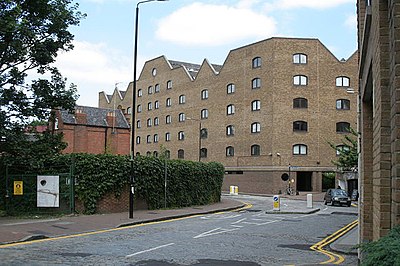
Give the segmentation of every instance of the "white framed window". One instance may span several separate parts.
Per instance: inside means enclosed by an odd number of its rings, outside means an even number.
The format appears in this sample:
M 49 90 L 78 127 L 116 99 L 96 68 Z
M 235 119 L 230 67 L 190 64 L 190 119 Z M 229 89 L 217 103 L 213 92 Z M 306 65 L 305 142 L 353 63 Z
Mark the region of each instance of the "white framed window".
M 152 137 L 151 135 L 147 135 L 146 140 L 147 143 L 151 143 Z
M 173 81 L 169 80 L 167 82 L 167 90 L 172 89 L 172 82 Z
M 165 141 L 171 141 L 171 136 L 170 132 L 166 132 L 168 133 L 165 133 Z
M 141 128 L 141 120 L 137 120 L 137 128 Z
M 161 85 L 157 84 L 155 86 L 155 93 L 159 93 L 160 91 L 160 86 Z
M 142 97 L 143 93 L 142 89 L 139 89 L 138 92 L 138 97 Z
M 153 154 L 154 157 L 158 157 L 158 151 L 154 151 Z
M 230 146 L 229 145 L 226 149 L 226 155 L 227 157 L 231 157 L 234 156 L 234 147 Z
M 201 99 L 203 100 L 208 99 L 208 91 L 209 90 L 205 89 L 201 91 Z
M 147 151 L 146 154 L 146 156 L 151 156 L 151 152 L 149 151 Z
M 261 67 L 261 57 L 256 57 L 252 59 L 252 68 L 257 68 Z
M 208 109 L 205 109 L 201 110 L 201 119 L 207 119 L 208 117 Z
M 297 144 L 293 145 L 293 155 L 307 155 L 307 145 L 303 144 Z
M 179 98 L 179 104 L 184 104 L 185 102 L 185 95 L 180 95 Z
M 159 124 L 159 119 L 160 118 L 156 117 L 154 119 L 154 126 L 158 126 Z
M 179 133 L 178 131 L 178 140 L 184 140 L 185 136 L 184 131 L 180 131 Z
M 148 102 L 148 109 L 149 111 L 152 110 L 152 102 Z
M 166 101 L 166 107 L 171 107 L 172 103 L 171 98 L 167 98 Z
M 142 112 L 142 107 L 143 106 L 139 105 L 137 107 L 137 112 L 140 113 Z
M 226 128 L 226 135 L 229 136 L 234 136 L 235 132 L 235 127 L 232 125 L 228 125 Z
M 254 111 L 259 111 L 261 107 L 261 101 L 259 100 L 254 100 L 253 102 L 252 100 L 251 106 L 251 110 Z
M 304 75 L 297 75 L 293 77 L 293 85 L 298 86 L 306 86 L 308 83 L 308 77 Z
M 159 138 L 158 134 L 154 134 L 153 138 L 153 142 L 156 143 L 158 143 L 159 139 Z
M 178 119 L 179 122 L 184 122 L 185 120 L 185 114 L 184 113 L 180 113 Z
M 339 87 L 349 87 L 350 85 L 350 78 L 345 76 L 340 76 L 336 77 L 336 86 Z
M 127 114 L 131 114 L 132 112 L 131 111 L 131 107 L 127 107 Z
M 254 78 L 252 81 L 252 89 L 256 89 L 261 88 L 261 79 L 259 78 Z
M 167 115 L 166 118 L 166 124 L 171 124 L 172 120 L 172 119 L 171 115 Z
M 297 53 L 293 55 L 293 63 L 296 64 L 307 64 L 307 55 L 302 53 Z
M 141 138 L 142 137 L 138 136 L 136 138 L 136 144 L 140 144 L 141 140 Z
M 147 127 L 151 127 L 152 125 L 152 119 L 150 118 L 148 119 L 147 120 Z
M 235 106 L 232 104 L 231 104 L 227 106 L 227 115 L 233 115 L 235 112 Z
M 251 156 L 260 156 L 261 152 L 261 150 L 260 145 L 255 144 L 251 146 Z
M 231 83 L 227 85 L 227 94 L 233 94 L 235 91 L 235 84 Z
M 154 102 L 155 109 L 159 109 L 159 101 L 158 100 Z
M 251 124 L 251 133 L 259 133 L 261 130 L 261 126 L 259 122 L 255 122 Z
M 152 94 L 153 92 L 153 88 L 154 87 L 150 86 L 148 88 L 148 94 Z
M 350 100 L 344 99 L 338 99 L 336 102 L 336 109 L 339 110 L 350 110 Z

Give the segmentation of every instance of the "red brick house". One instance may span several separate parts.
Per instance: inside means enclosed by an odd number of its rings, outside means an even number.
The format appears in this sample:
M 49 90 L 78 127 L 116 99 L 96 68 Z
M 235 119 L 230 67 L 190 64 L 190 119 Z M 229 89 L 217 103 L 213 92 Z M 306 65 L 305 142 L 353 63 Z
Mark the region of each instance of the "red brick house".
M 122 154 L 130 154 L 130 126 L 121 109 L 111 109 L 82 106 L 76 106 L 75 113 L 70 113 L 66 110 L 58 110 L 56 113 L 56 121 L 54 126 L 55 132 L 64 134 L 64 141 L 69 145 L 62 153 L 77 153 L 81 152 L 85 153 L 102 154 L 100 153 Z

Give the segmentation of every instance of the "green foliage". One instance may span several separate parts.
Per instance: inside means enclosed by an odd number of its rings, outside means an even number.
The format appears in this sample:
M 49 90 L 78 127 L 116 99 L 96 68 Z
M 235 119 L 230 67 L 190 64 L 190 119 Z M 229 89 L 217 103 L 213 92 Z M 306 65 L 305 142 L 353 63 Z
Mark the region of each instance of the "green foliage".
M 358 163 L 358 149 L 357 151 L 358 144 L 357 137 L 357 133 L 354 129 L 350 128 L 350 133 L 352 134 L 346 135 L 345 135 L 343 140 L 342 141 L 343 146 L 344 144 L 344 149 L 340 150 L 340 153 L 337 160 L 331 162 L 343 171 L 350 171 L 356 169 L 357 169 Z M 329 142 L 329 144 L 333 149 L 337 150 L 337 148 L 336 144 Z
M 366 266 L 371 266 L 376 265 L 385 266 L 400 265 L 400 225 L 391 230 L 389 234 L 383 237 L 376 241 L 361 245 L 361 249 L 364 256 L 361 262 L 361 265 Z
M 62 108 L 72 110 L 77 98 L 75 84 L 66 89 L 66 81 L 52 64 L 60 51 L 70 51 L 73 47 L 72 42 L 74 37 L 68 30 L 69 26 L 76 26 L 86 16 L 77 11 L 78 5 L 72 5 L 72 0 L 0 0 L 0 128 L 0 153 L 12 153 L 20 145 L 19 141 L 27 138 L 24 130 L 32 120 L 48 120 L 51 109 Z M 28 72 L 40 76 L 37 80 L 26 82 Z M 32 72 L 36 70 L 37 74 Z

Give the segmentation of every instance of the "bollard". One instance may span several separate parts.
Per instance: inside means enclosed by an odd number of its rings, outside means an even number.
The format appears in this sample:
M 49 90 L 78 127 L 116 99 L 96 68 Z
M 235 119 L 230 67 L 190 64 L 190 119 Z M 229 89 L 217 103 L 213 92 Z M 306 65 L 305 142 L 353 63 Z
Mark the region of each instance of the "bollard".
M 230 186 L 230 195 L 238 195 L 238 186 Z
M 278 195 L 274 195 L 273 198 L 273 211 L 280 211 L 280 196 Z
M 313 205 L 312 194 L 307 194 L 307 208 L 313 208 Z

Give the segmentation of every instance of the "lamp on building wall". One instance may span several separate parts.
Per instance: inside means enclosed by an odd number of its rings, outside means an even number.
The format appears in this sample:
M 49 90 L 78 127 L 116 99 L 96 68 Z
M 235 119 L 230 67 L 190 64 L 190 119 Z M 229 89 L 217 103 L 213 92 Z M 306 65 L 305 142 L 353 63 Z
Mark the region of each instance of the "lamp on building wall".
M 199 151 L 198 156 L 198 160 L 200 163 L 201 159 L 201 133 L 202 127 L 201 120 L 188 117 L 185 119 L 189 120 L 198 121 L 199 123 L 199 136 L 198 140 L 199 148 L 198 146 Z
M 130 143 L 131 161 L 131 168 L 130 187 L 129 192 L 130 190 L 129 205 L 129 218 L 133 218 L 134 188 L 134 178 L 133 159 L 135 155 L 134 152 L 135 135 L 134 132 L 135 117 L 136 109 L 136 99 L 137 77 L 137 61 L 138 39 L 138 32 L 139 10 L 139 5 L 145 3 L 159 1 L 169 1 L 167 0 L 147 0 L 143 1 L 139 1 L 136 6 L 135 28 L 134 47 L 134 55 L 133 74 L 133 78 L 132 101 L 131 124 L 131 139 Z

